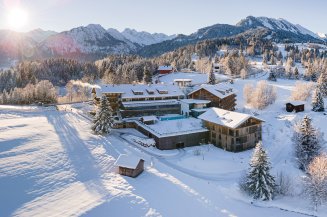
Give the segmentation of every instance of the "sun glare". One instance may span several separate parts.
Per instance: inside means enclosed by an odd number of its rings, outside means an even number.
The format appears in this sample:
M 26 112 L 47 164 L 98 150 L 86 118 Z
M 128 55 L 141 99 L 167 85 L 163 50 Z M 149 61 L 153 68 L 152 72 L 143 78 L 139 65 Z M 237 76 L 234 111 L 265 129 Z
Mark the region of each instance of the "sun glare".
M 23 27 L 27 24 L 28 16 L 27 12 L 21 8 L 14 8 L 10 10 L 9 9 L 7 16 L 7 24 L 10 29 L 15 30 L 22 30 Z

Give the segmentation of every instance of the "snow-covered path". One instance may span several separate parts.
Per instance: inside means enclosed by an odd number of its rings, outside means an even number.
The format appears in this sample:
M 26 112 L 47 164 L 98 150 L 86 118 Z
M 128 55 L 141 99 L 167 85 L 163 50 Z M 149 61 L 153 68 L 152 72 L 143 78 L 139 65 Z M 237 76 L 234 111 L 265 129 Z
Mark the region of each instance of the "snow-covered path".
M 303 216 L 298 214 L 284 211 L 277 208 L 266 209 L 254 206 L 240 196 L 233 183 L 228 186 L 222 185 L 218 182 L 206 180 L 201 177 L 191 176 L 163 160 L 155 160 L 153 168 L 149 164 L 152 156 L 125 142 L 115 135 L 105 137 L 93 135 L 90 130 L 90 121 L 77 114 L 41 108 L 17 109 L 0 108 L 0 216 L 128 216 L 274 216 Z M 138 155 L 146 160 L 146 170 L 136 179 L 121 176 L 115 173 L 113 164 L 118 155 L 124 153 Z

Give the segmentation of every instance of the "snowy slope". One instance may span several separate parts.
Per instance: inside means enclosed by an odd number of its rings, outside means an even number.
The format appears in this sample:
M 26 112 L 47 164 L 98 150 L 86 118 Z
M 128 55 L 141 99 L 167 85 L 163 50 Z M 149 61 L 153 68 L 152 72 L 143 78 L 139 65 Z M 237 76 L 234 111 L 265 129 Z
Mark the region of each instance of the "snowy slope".
M 39 43 L 43 41 L 50 36 L 53 35 L 57 34 L 57 32 L 53 31 L 45 31 L 39 28 L 40 29 L 37 29 L 30 31 L 24 34 L 28 37 L 32 38 L 35 42 Z
M 90 131 L 90 121 L 67 108 L 69 112 L 35 107 L 12 107 L 0 106 L 0 133 L 0 208 L 2 216 L 90 216 L 94 217 L 109 215 L 114 217 L 123 216 L 167 216 L 171 217 L 186 216 L 223 216 L 282 216 L 293 217 L 306 216 L 300 213 L 305 211 L 293 207 L 288 202 L 282 206 L 285 210 L 281 210 L 277 202 L 251 204 L 249 199 L 238 192 L 236 183 L 241 173 L 241 169 L 246 168 L 251 151 L 236 154 L 228 153 L 218 149 L 204 155 L 206 160 L 202 160 L 202 156 L 195 157 L 192 152 L 182 150 L 168 155 L 161 151 L 152 154 L 124 140 L 116 133 L 105 137 L 93 135 Z M 120 154 L 131 154 L 145 159 L 145 172 L 135 179 L 118 175 L 113 165 Z M 217 171 L 213 170 L 205 170 L 201 172 L 192 168 L 196 161 L 201 168 L 206 161 L 208 166 L 214 165 L 226 165 L 226 167 L 216 167 Z M 192 163 L 187 159 L 194 156 Z M 43 129 L 36 133 L 34 129 Z
M 235 25 L 239 26 L 243 26 L 250 27 L 252 28 L 256 26 L 260 26 L 265 27 L 271 30 L 278 31 L 283 31 L 301 35 L 306 35 L 310 36 L 314 38 L 320 39 L 320 37 L 316 34 L 309 30 L 298 24 L 293 24 L 286 20 L 281 18 L 278 19 L 265 17 L 257 17 L 249 16 L 247 17 Z
M 161 33 L 154 33 L 152 34 L 144 31 L 140 31 L 140 32 L 133 29 L 126 28 L 126 29 L 121 32 L 121 33 L 125 38 L 134 43 L 136 43 L 143 46 L 145 45 L 149 45 L 158 43 L 175 38 L 175 35 L 168 36 L 168 35 Z
M 95 24 L 91 24 L 89 25 L 80 27 L 48 37 L 42 45 L 43 49 L 51 51 L 52 53 L 56 53 L 62 55 L 73 53 L 83 53 L 87 54 L 96 53 L 102 54 L 109 53 L 118 53 L 122 52 L 127 53 L 135 49 L 135 46 L 131 46 L 122 41 L 119 40 L 110 35 L 101 25 Z
M 317 33 L 318 36 L 324 39 L 326 39 L 327 38 L 327 34 L 323 33 Z

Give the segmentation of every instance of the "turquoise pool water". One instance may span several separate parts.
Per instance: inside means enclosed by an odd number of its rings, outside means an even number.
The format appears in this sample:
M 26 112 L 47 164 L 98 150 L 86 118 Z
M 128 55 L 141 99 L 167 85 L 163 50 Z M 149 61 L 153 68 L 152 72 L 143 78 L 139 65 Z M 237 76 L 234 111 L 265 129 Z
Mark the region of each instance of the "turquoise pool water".
M 173 116 L 161 117 L 160 118 L 161 121 L 172 120 L 184 119 L 186 117 L 182 115 L 175 115 L 177 116 Z

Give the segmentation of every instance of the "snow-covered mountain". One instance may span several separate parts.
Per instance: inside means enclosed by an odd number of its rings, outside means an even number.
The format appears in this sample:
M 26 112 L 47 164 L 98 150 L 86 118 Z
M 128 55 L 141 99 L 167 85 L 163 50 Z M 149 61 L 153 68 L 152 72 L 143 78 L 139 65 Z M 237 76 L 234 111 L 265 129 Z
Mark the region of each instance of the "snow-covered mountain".
M 1 59 L 9 60 L 32 59 L 54 57 L 67 57 L 71 58 L 92 60 L 101 58 L 110 54 L 126 54 L 131 53 L 146 56 L 156 56 L 183 46 L 196 43 L 203 40 L 229 37 L 233 37 L 242 34 L 245 38 L 249 35 L 259 33 L 260 37 L 266 37 L 276 42 L 285 42 L 289 43 L 304 42 L 311 42 L 324 43 L 326 39 L 326 34 L 316 34 L 300 25 L 291 23 L 284 19 L 278 19 L 263 17 L 257 17 L 249 16 L 234 25 L 224 24 L 217 24 L 199 29 L 199 30 L 189 35 L 173 35 L 169 36 L 161 33 L 150 33 L 127 28 L 121 32 L 115 29 L 104 29 L 101 25 L 95 24 L 91 24 L 87 26 L 82 26 L 66 31 L 58 33 L 51 31 L 45 31 L 38 29 L 25 33 L 20 33 L 7 30 L 0 30 L 0 55 Z
M 140 32 L 133 29 L 126 28 L 125 30 L 120 33 L 125 37 L 125 38 L 134 43 L 136 43 L 142 46 L 145 45 L 149 45 L 159 43 L 163 41 L 169 40 L 175 38 L 176 36 L 177 35 L 173 35 L 169 36 L 165 34 L 161 33 L 154 33 L 152 34 L 144 31 L 140 31 Z
M 319 38 L 317 39 L 321 38 L 316 34 L 302 26 L 298 24 L 293 24 L 286 20 L 281 18 L 277 19 L 265 17 L 257 17 L 249 16 L 237 23 L 236 26 L 241 26 L 250 28 L 263 27 L 267 28 L 274 31 L 283 31 L 293 33 L 299 35 L 306 35 L 310 36 L 314 38 Z
M 317 34 L 320 38 L 327 39 L 327 34 L 325 33 L 317 33 Z
M 9 30 L 0 30 L 0 62 L 6 61 L 10 61 L 14 60 L 27 58 L 32 55 L 34 50 L 37 46 L 37 42 L 36 42 L 30 37 L 24 34 Z
M 236 25 L 222 24 L 217 24 L 199 29 L 199 30 L 189 35 L 179 35 L 171 40 L 163 41 L 163 42 L 147 46 L 137 51 L 144 56 L 156 56 L 183 46 L 190 44 L 194 44 L 202 40 L 222 38 L 227 37 L 234 37 L 242 33 L 245 38 L 249 35 L 257 34 L 259 32 L 260 37 L 265 37 L 277 42 L 293 43 L 310 42 L 322 43 L 325 41 L 316 34 L 300 25 L 291 23 L 284 19 L 277 19 L 265 17 L 257 17 L 249 16 L 239 21 Z
M 91 25 L 77 27 L 70 30 L 58 33 L 51 31 L 45 31 L 41 29 L 36 29 L 32 31 L 24 33 L 21 33 L 8 30 L 0 30 L 0 57 L 5 60 L 10 59 L 29 59 L 55 57 L 66 57 L 82 59 L 95 59 L 103 57 L 109 54 L 135 53 L 140 47 L 171 39 L 175 36 L 170 36 L 160 33 L 151 34 L 143 31 L 139 32 L 135 30 L 126 29 L 122 32 L 111 28 L 107 30 L 100 25 L 96 24 L 89 24 Z M 28 51 L 28 55 L 22 54 L 20 53 Z
M 106 30 L 100 25 L 96 24 L 89 24 L 91 25 L 74 28 L 68 31 L 63 32 L 53 35 L 49 37 L 41 44 L 41 48 L 49 53 L 49 54 L 66 56 L 75 55 L 98 55 L 100 56 L 112 53 L 128 53 L 136 49 L 136 45 L 128 44 L 124 40 L 120 40 L 114 37 Z
M 50 36 L 53 35 L 57 34 L 57 32 L 53 31 L 46 31 L 39 28 L 34 30 L 33 30 L 26 33 L 25 32 L 25 36 L 32 38 L 34 41 L 39 43 L 43 41 Z

